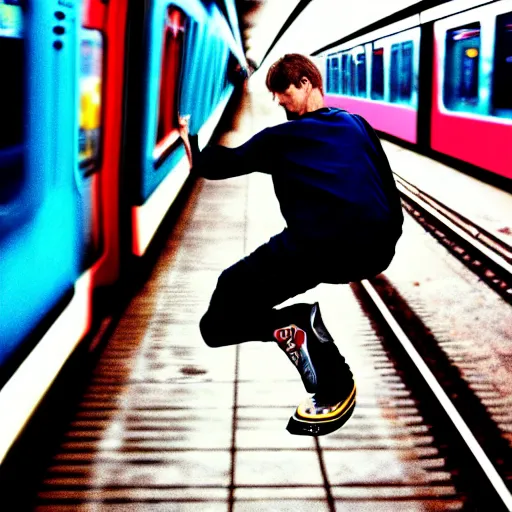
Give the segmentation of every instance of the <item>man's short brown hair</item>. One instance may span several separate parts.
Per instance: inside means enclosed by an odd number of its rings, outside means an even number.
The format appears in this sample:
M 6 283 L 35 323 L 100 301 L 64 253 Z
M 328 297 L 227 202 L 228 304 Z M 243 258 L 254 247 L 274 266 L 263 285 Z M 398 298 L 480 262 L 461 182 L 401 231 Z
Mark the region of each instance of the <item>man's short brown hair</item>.
M 319 88 L 323 96 L 323 86 L 321 73 L 316 65 L 308 58 L 300 54 L 287 54 L 271 65 L 268 71 L 266 79 L 266 85 L 269 90 L 274 93 L 282 93 L 292 84 L 299 89 L 301 77 L 306 77 L 311 83 L 314 88 Z

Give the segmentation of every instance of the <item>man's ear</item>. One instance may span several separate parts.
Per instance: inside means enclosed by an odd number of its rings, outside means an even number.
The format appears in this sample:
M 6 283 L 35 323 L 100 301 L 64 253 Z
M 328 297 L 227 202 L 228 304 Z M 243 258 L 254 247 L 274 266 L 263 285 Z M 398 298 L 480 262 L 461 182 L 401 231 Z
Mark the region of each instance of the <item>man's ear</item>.
M 300 88 L 309 86 L 307 85 L 310 84 L 311 86 L 311 83 L 309 79 L 307 77 L 303 76 L 300 80 Z

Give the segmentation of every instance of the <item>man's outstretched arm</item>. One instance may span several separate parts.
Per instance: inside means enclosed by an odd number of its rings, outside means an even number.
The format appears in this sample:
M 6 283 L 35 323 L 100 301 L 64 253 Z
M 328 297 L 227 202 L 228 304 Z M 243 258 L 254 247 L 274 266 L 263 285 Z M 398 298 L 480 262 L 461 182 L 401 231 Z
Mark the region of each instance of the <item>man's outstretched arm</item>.
M 180 132 L 192 169 L 192 173 L 208 179 L 217 180 L 244 175 L 257 171 L 264 172 L 269 172 L 268 163 L 264 162 L 264 157 L 268 155 L 268 148 L 263 148 L 265 135 L 261 132 L 239 147 L 233 148 L 218 145 L 207 146 L 200 152 L 197 135 L 188 135 L 188 118 L 180 118 Z

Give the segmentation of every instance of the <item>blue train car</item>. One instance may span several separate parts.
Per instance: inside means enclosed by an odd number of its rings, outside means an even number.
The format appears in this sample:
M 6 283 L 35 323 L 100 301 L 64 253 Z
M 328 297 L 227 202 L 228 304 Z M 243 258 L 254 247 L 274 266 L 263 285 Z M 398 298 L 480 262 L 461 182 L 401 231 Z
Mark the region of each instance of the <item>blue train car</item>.
M 129 96 L 131 105 L 139 105 L 140 111 L 132 112 L 128 147 L 132 148 L 128 159 L 132 164 L 132 211 L 133 229 L 131 234 L 133 254 L 142 256 L 167 210 L 169 198 L 174 198 L 189 175 L 189 165 L 177 128 L 178 115 L 190 115 L 190 131 L 199 134 L 200 142 L 207 143 L 233 91 L 233 85 L 228 79 L 228 69 L 234 54 L 236 62 L 244 62 L 244 57 L 229 21 L 215 1 L 206 5 L 198 0 L 156 0 L 136 7 L 137 15 L 132 15 L 132 20 L 141 20 L 133 28 L 135 34 L 140 34 L 142 45 L 139 63 L 132 63 L 132 76 Z M 139 75 L 148 76 L 148 81 L 140 87 Z
M 178 114 L 191 115 L 191 131 L 199 134 L 202 146 L 208 142 L 234 89 L 232 69 L 246 66 L 238 27 L 234 0 L 48 0 L 27 3 L 21 0 L 0 0 L 0 49 L 4 74 L 0 84 L 0 96 L 8 115 L 0 116 L 0 418 L 0 464 L 61 368 L 80 342 L 91 339 L 109 313 L 105 308 L 113 292 L 130 274 L 130 266 L 144 255 L 169 208 L 190 174 L 189 164 L 177 127 Z
M 1 187 L 0 220 L 0 280 L 1 284 L 0 347 L 0 365 L 4 383 L 11 371 L 9 363 L 31 348 L 28 336 L 51 312 L 60 302 L 69 300 L 79 273 L 83 250 L 82 228 L 84 221 L 77 161 L 77 67 L 76 50 L 80 25 L 78 8 L 70 2 L 64 6 L 56 0 L 35 3 L 25 11 L 18 3 L 0 4 L 2 25 L 0 29 L 1 54 L 11 62 L 4 63 L 4 72 L 11 76 L 1 80 L 2 98 L 12 111 L 12 116 L 3 116 L 0 146 Z

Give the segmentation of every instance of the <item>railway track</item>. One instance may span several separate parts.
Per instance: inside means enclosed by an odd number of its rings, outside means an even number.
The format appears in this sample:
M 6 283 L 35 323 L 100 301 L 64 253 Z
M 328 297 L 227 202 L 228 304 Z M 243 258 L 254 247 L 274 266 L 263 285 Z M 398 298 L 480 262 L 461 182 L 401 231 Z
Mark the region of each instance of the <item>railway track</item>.
M 372 316 L 379 325 L 377 330 L 382 330 L 393 358 L 400 367 L 404 379 L 420 399 L 422 412 L 432 425 L 432 430 L 441 435 L 440 443 L 444 446 L 447 460 L 451 464 L 459 486 L 468 499 L 465 505 L 470 510 L 512 510 L 512 495 L 509 488 L 512 471 L 510 448 L 484 408 L 432 337 L 426 328 L 410 327 L 414 324 L 415 314 L 403 303 L 398 302 L 390 284 L 381 276 L 371 282 L 365 281 L 355 286 L 358 294 L 369 309 Z
M 395 174 L 395 180 L 402 197 L 402 202 L 404 209 L 453 254 L 510 304 L 512 304 L 512 247 L 496 237 L 491 233 L 455 211 L 401 177 Z
M 381 316 L 405 356 L 407 371 L 415 365 L 419 374 L 412 382 L 422 382 L 421 387 L 433 396 L 436 403 L 445 411 L 441 414 L 452 423 L 451 432 L 455 437 L 460 436 L 461 441 L 452 443 L 458 446 L 457 450 L 469 450 L 472 472 L 481 474 L 481 478 L 487 482 L 487 491 L 495 506 L 505 510 L 512 510 L 510 483 L 512 479 L 512 456 L 509 438 L 508 411 L 501 406 L 506 406 L 507 399 L 498 398 L 485 377 L 480 383 L 476 382 L 481 378 L 476 363 L 473 377 L 468 368 L 473 363 L 466 363 L 448 355 L 429 329 L 392 284 L 383 274 L 360 285 L 361 292 L 376 315 Z M 508 304 L 512 304 L 512 247 L 399 176 L 394 176 L 401 195 L 404 208 L 417 222 L 493 290 L 499 294 Z M 474 391 L 479 388 L 488 391 L 489 399 L 483 399 Z M 477 509 L 487 510 L 484 499 Z M 500 416 L 504 418 L 503 422 L 498 421 Z

